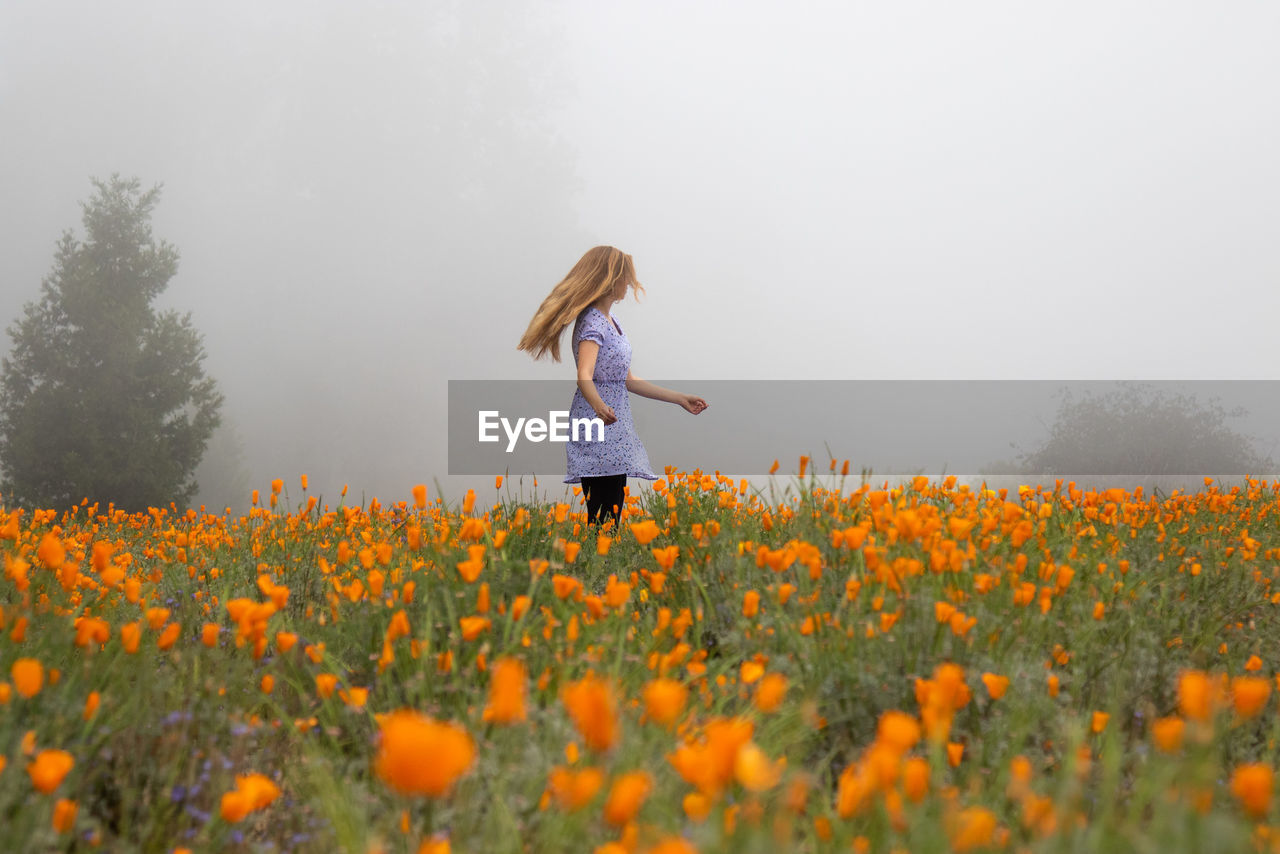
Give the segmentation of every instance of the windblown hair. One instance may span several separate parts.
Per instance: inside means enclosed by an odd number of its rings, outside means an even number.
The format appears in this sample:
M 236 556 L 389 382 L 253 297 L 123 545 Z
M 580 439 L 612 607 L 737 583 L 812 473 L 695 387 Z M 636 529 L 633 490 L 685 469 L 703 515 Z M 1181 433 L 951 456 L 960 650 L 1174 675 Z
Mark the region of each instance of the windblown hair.
M 645 290 L 636 279 L 632 257 L 613 246 L 595 246 L 584 254 L 565 277 L 556 285 L 540 305 L 516 349 L 529 352 L 535 359 L 539 359 L 549 351 L 554 361 L 560 362 L 560 338 L 564 329 L 575 321 L 582 311 L 613 290 L 619 280 L 627 282 L 637 296 Z

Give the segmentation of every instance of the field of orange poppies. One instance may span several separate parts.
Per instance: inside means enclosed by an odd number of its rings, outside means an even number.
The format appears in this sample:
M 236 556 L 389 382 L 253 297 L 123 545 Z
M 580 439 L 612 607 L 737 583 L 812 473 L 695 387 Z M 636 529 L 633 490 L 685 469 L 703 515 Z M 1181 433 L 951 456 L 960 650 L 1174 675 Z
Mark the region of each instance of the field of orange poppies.
M 499 481 L 492 492 L 449 507 L 416 486 L 395 504 L 331 505 L 279 480 L 246 517 L 158 509 L 131 515 L 102 506 L 0 511 L 0 845 L 4 850 L 473 852 L 1118 851 L 1190 852 L 1280 850 L 1280 815 L 1272 795 L 1280 717 L 1275 697 L 1280 666 L 1280 484 L 1255 480 L 1166 496 L 1056 482 L 1007 492 L 920 478 L 894 485 L 808 472 L 783 491 L 762 494 L 722 476 L 673 471 L 628 505 L 618 530 L 587 530 L 582 505 L 526 502 Z

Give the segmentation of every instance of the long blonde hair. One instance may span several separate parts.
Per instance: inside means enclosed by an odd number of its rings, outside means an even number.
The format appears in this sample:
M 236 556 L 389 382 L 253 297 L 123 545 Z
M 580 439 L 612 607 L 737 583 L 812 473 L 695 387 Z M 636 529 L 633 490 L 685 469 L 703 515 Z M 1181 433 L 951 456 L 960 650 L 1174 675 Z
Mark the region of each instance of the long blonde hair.
M 619 280 L 627 282 L 637 296 L 645 290 L 636 279 L 632 256 L 614 247 L 601 245 L 589 249 L 541 303 L 516 349 L 530 352 L 534 359 L 539 359 L 549 351 L 554 361 L 560 362 L 560 338 L 563 331 L 582 311 L 613 290 Z

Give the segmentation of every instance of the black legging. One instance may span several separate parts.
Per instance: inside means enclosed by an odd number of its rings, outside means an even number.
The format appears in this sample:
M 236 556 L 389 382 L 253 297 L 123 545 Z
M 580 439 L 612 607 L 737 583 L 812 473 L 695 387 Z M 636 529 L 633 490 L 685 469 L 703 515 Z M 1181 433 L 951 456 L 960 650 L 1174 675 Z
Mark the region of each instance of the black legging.
M 620 523 L 620 511 L 624 501 L 624 490 L 627 476 L 624 474 L 590 477 L 585 476 L 581 478 L 582 489 L 586 499 L 588 523 L 593 524 L 598 522 L 603 523 L 606 516 L 612 516 L 616 528 Z

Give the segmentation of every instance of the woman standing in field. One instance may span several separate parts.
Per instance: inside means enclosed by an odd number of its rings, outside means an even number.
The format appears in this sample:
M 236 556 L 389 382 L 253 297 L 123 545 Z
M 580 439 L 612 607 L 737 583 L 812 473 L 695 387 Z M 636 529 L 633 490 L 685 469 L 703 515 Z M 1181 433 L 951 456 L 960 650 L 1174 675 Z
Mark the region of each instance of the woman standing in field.
M 695 415 L 709 406 L 703 399 L 656 386 L 635 376 L 630 370 L 632 347 L 617 321 L 608 312 L 613 303 L 623 300 L 629 287 L 638 295 L 643 289 L 636 278 L 632 257 L 611 246 L 597 246 L 588 251 L 542 302 L 517 347 L 538 359 L 549 351 L 556 362 L 560 361 L 560 335 L 573 322 L 572 349 L 577 369 L 577 386 L 570 409 L 570 419 L 598 417 L 605 423 L 603 442 L 593 435 L 572 437 L 566 445 L 567 469 L 566 483 L 581 483 L 587 505 L 588 523 L 604 522 L 606 514 L 618 525 L 627 476 L 655 480 L 645 449 L 633 427 L 628 393 L 679 405 Z

